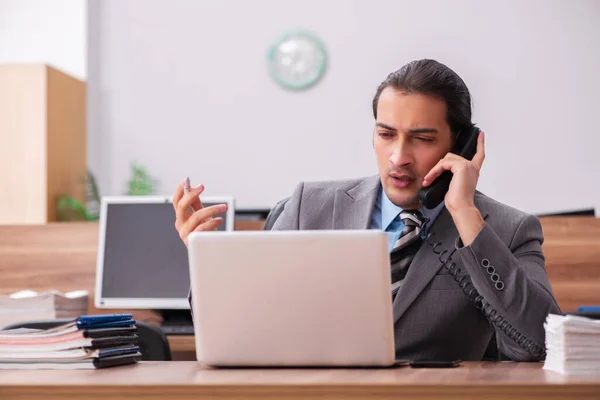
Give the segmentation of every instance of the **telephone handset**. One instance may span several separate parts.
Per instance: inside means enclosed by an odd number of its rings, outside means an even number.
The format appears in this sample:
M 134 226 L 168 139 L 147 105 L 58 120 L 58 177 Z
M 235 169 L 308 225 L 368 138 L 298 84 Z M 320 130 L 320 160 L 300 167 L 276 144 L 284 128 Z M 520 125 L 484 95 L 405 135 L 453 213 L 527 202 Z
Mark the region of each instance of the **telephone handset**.
M 444 199 L 449 187 L 453 174 L 449 171 L 444 171 L 438 178 L 428 186 L 421 188 L 418 195 L 420 203 L 428 209 L 432 209 L 438 206 Z M 456 142 L 451 152 L 471 161 L 477 150 L 477 142 L 480 129 L 474 126 L 470 131 L 460 132 L 456 138 Z

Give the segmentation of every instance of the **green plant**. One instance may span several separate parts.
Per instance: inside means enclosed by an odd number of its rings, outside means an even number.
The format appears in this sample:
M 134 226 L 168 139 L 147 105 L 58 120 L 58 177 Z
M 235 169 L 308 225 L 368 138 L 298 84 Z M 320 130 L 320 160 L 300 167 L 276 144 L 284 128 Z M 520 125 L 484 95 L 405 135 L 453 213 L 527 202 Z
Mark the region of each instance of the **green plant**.
M 99 206 L 100 202 L 99 193 L 96 181 L 92 173 L 88 169 L 84 183 L 86 186 L 86 204 L 85 206 L 76 199 L 69 195 L 63 195 L 58 197 L 57 204 L 57 216 L 60 221 L 96 221 L 99 217 Z
M 128 190 L 127 194 L 133 196 L 149 195 L 153 193 L 156 182 L 150 175 L 145 168 L 141 166 L 136 164 L 132 164 L 131 168 L 132 176 L 128 184 Z
M 86 205 L 69 195 L 62 195 L 57 198 L 57 213 L 59 221 L 95 221 L 99 219 L 100 207 L 100 196 L 98 186 L 94 176 L 88 169 L 86 179 L 82 179 L 82 184 L 86 185 Z M 131 169 L 132 176 L 128 183 L 127 195 L 136 196 L 149 195 L 154 192 L 157 181 L 153 179 L 143 166 L 132 164 Z

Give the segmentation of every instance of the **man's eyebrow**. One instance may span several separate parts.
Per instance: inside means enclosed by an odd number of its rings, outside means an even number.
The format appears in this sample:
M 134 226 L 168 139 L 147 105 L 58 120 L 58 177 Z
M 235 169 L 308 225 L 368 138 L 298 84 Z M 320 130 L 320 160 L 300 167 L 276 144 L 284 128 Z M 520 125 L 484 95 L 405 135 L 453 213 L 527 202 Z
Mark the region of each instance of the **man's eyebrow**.
M 434 128 L 415 128 L 417 129 L 412 129 L 408 130 L 408 133 L 414 134 L 427 133 L 438 133 L 438 130 Z
M 388 130 L 396 132 L 397 130 L 394 128 L 386 124 L 379 122 L 377 122 L 376 125 L 377 126 L 381 127 Z
M 433 128 L 416 128 L 414 129 L 410 129 L 406 132 L 412 134 L 431 133 L 439 133 L 437 129 Z M 378 122 L 377 121 L 376 125 L 385 129 L 395 132 L 397 132 L 397 129 L 384 123 Z

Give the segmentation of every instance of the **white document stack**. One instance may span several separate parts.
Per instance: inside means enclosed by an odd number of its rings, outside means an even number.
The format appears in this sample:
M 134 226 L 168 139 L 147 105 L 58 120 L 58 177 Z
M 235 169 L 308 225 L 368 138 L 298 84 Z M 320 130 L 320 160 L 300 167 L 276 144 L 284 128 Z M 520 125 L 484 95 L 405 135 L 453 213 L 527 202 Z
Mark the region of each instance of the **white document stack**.
M 569 315 L 565 316 L 550 314 L 545 323 L 546 344 L 547 354 L 544 365 L 544 369 L 556 372 L 565 375 L 600 375 L 600 321 L 584 317 Z
M 72 318 L 87 314 L 89 300 L 89 296 L 88 292 L 83 290 L 64 293 L 56 291 L 51 291 L 40 293 L 27 290 L 7 295 L 0 295 L 0 329 L 14 323 L 41 320 Z

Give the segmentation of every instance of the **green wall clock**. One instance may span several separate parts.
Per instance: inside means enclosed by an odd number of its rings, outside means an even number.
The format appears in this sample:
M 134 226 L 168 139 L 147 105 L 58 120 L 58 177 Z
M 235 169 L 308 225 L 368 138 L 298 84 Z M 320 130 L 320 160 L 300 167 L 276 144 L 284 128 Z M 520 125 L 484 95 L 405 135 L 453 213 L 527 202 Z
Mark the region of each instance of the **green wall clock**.
M 309 88 L 318 82 L 324 74 L 326 68 L 327 58 L 325 48 L 320 40 L 313 34 L 305 30 L 292 30 L 283 35 L 269 48 L 268 55 L 268 63 L 271 76 L 278 84 L 288 89 L 299 90 Z

